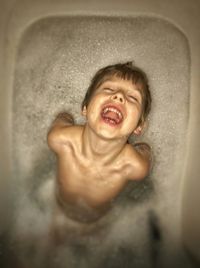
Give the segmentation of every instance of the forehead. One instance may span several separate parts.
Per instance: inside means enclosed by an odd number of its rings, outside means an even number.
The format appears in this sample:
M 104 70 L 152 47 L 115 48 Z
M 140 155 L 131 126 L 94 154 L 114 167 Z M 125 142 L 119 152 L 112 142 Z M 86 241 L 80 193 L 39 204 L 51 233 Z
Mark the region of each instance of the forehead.
M 125 79 L 115 76 L 107 76 L 109 77 L 104 77 L 106 78 L 102 80 L 100 85 L 98 86 L 101 87 L 108 85 L 106 86 L 111 86 L 117 89 L 121 89 L 129 91 L 138 91 L 142 96 L 142 87 L 141 83 L 135 83 L 130 79 Z

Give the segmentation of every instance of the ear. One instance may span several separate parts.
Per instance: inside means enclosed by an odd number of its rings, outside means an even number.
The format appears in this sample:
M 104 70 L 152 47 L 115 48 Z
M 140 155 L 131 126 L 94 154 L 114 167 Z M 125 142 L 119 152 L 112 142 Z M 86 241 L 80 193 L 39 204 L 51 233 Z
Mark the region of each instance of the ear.
M 133 132 L 133 134 L 137 135 L 137 136 L 141 135 L 143 129 L 141 125 L 137 127 Z
M 137 127 L 133 132 L 133 134 L 138 135 L 136 136 L 142 135 L 147 127 L 148 124 L 147 121 L 144 121 L 140 123 L 141 124 L 137 126 Z
M 83 116 L 86 116 L 87 114 L 87 110 L 86 106 L 84 106 L 81 113 L 82 113 Z

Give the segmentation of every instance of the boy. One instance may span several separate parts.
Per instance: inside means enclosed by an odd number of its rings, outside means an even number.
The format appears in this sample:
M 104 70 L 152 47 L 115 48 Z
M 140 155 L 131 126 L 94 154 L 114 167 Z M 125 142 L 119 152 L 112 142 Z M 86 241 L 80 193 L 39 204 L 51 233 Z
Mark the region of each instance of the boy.
M 133 146 L 127 142 L 131 134 L 140 135 L 145 124 L 145 120 L 150 110 L 151 102 L 151 97 L 145 73 L 128 61 L 128 63 L 111 65 L 101 69 L 97 72 L 91 82 L 82 104 L 82 115 L 86 117 L 86 123 L 83 125 L 75 125 L 72 116 L 65 112 L 59 114 L 53 123 L 48 135 L 48 146 L 56 153 L 58 162 L 56 195 L 59 206 L 66 214 L 70 218 L 79 222 L 88 223 L 94 222 L 101 218 L 111 206 L 111 203 L 126 185 L 129 180 L 141 180 L 149 173 L 151 164 L 151 154 L 150 147 L 144 143 L 137 144 Z

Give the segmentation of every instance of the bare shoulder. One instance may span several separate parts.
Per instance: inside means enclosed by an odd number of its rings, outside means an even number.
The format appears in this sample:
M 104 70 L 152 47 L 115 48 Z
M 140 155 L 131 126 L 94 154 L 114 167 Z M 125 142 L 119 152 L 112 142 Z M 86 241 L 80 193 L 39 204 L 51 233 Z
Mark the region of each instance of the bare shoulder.
M 61 151 L 65 150 L 74 144 L 79 137 L 82 132 L 83 127 L 82 126 L 74 125 L 73 126 L 59 127 L 54 127 L 51 129 L 50 130 L 47 136 L 47 141 L 50 148 L 51 149 L 56 153 L 63 152 Z
M 125 155 L 126 159 L 127 164 L 128 163 L 127 167 L 128 178 L 131 180 L 137 180 L 142 179 L 147 176 L 150 172 L 152 164 L 152 151 L 150 146 L 146 143 L 141 142 L 133 145 L 129 144 L 126 145 Z

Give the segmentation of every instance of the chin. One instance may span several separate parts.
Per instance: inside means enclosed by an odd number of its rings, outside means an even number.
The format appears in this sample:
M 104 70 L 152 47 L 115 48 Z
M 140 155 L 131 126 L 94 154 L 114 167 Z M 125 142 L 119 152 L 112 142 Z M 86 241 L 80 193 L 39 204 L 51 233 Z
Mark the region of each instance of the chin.
M 100 129 L 102 130 L 98 130 L 96 133 L 99 137 L 106 140 L 121 139 L 128 139 L 128 137 L 129 136 L 118 133 L 111 132 L 110 130 L 106 129 Z

